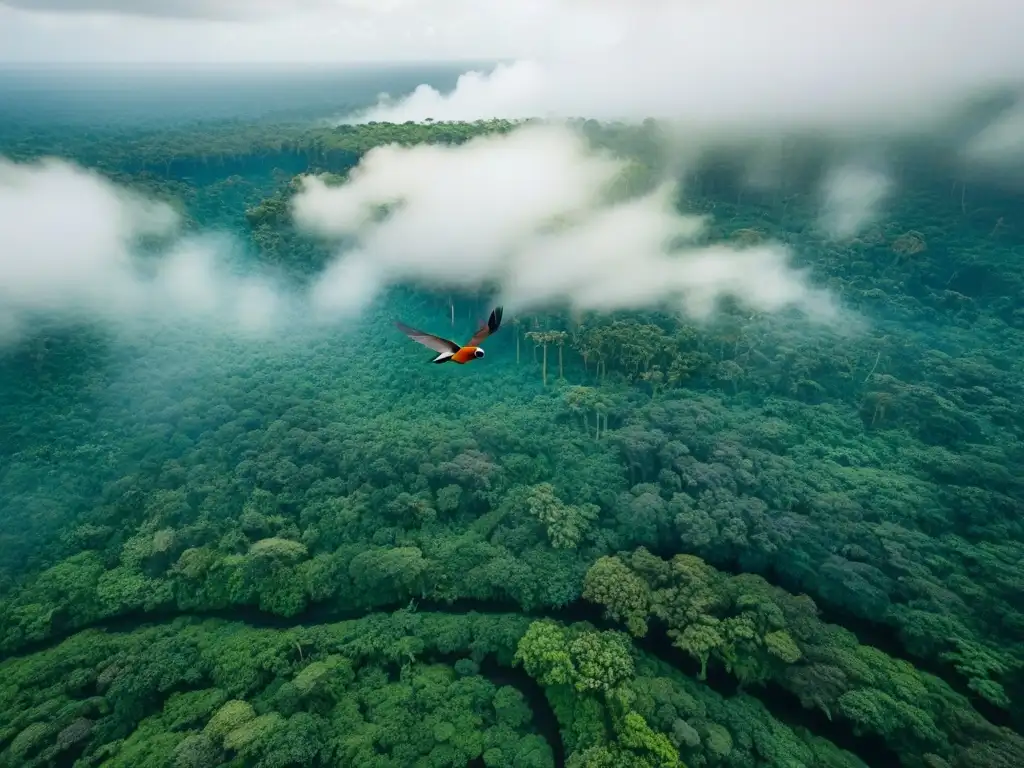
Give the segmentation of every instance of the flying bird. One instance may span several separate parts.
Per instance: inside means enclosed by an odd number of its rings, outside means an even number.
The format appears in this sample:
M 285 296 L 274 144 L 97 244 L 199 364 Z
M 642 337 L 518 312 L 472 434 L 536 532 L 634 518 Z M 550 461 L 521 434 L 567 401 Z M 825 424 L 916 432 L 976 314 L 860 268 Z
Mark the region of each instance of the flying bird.
M 396 327 L 412 339 L 438 352 L 438 355 L 430 361 L 437 364 L 450 361 L 460 364 L 465 364 L 471 360 L 483 358 L 485 354 L 484 350 L 479 346 L 481 342 L 499 329 L 502 317 L 503 308 L 499 306 L 492 311 L 486 324 L 476 331 L 466 345 L 462 346 L 450 340 L 412 328 L 398 321 L 395 322 Z

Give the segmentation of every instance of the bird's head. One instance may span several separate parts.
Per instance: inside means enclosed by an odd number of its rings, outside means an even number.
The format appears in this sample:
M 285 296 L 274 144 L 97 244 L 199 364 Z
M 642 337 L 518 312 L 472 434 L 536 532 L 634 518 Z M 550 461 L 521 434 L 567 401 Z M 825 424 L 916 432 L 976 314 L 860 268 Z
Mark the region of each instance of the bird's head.
M 477 347 L 473 353 L 475 358 L 480 359 L 484 357 L 486 352 L 481 348 Z

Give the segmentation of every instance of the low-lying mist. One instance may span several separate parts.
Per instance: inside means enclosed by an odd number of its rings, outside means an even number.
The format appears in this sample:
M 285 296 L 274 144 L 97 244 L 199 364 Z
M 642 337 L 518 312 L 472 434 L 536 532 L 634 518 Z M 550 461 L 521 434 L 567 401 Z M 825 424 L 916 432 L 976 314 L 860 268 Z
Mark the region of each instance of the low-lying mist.
M 380 146 L 366 154 L 341 187 L 307 176 L 292 206 L 295 223 L 306 233 L 335 243 L 336 259 L 305 289 L 298 291 L 255 269 L 237 270 L 239 242 L 213 235 L 186 235 L 172 209 L 121 189 L 93 173 L 55 159 L 28 165 L 0 162 L 0 343 L 21 338 L 37 313 L 108 321 L 188 324 L 259 339 L 278 336 L 299 324 L 337 324 L 361 314 L 390 284 L 413 283 L 452 289 L 494 288 L 512 312 L 565 305 L 584 310 L 661 308 L 707 319 L 726 296 L 764 313 L 797 308 L 812 321 L 844 325 L 851 315 L 794 264 L 787 244 L 763 240 L 745 247 L 709 236 L 714 216 L 682 214 L 690 173 L 714 152 L 732 152 L 746 168 L 745 184 L 753 188 L 783 188 L 793 174 L 786 146 L 819 143 L 827 156 L 817 184 L 818 232 L 841 241 L 884 218 L 886 206 L 901 193 L 891 160 L 893 142 L 922 140 L 938 146 L 952 165 L 1004 175 L 1021 166 L 1020 107 L 1013 94 L 1024 82 L 1024 49 L 1018 43 L 1024 7 L 998 0 L 918 2 L 914 0 L 872 0 L 848 5 L 801 1 L 693 3 L 558 0 L 550 18 L 587 34 L 558 34 L 545 28 L 533 55 L 487 72 L 466 72 L 449 94 L 424 85 L 408 96 L 344 118 L 347 122 L 582 117 L 638 123 L 648 117 L 658 118 L 662 174 L 645 193 L 622 194 L 630 163 L 592 148 L 578 131 L 554 121 L 475 139 L 461 146 Z M 983 119 L 968 117 L 970 107 L 1001 91 L 1008 96 Z
M 183 232 L 179 214 L 171 207 L 114 184 L 98 174 L 61 160 L 47 159 L 37 163 L 19 164 L 0 159 L 0 344 L 15 340 L 32 330 L 31 317 L 42 316 L 120 322 L 130 320 L 145 322 L 200 323 L 230 332 L 257 334 L 278 327 L 292 299 L 278 284 L 258 274 L 239 275 L 232 265 L 238 244 L 222 234 L 194 235 Z
M 787 248 L 774 243 L 745 247 L 723 244 L 697 244 L 707 222 L 703 216 L 681 215 L 677 209 L 678 185 L 669 181 L 640 196 L 615 195 L 616 185 L 630 170 L 629 163 L 592 149 L 582 135 L 562 125 L 525 125 L 506 135 L 481 136 L 456 148 L 436 145 L 378 147 L 368 153 L 343 186 L 330 187 L 317 178 L 307 178 L 293 202 L 296 223 L 321 237 L 356 239 L 358 245 L 340 254 L 312 289 L 312 309 L 327 317 L 355 311 L 385 285 L 412 280 L 437 287 L 452 286 L 469 289 L 482 284 L 497 285 L 500 299 L 513 310 L 538 309 L 557 303 L 594 311 L 659 307 L 675 309 L 695 318 L 707 318 L 722 297 L 732 296 L 759 312 L 797 306 L 816 320 L 833 321 L 837 311 L 827 294 L 810 286 L 805 275 L 789 266 Z
M 491 286 L 512 311 L 564 306 L 597 311 L 659 307 L 700 319 L 710 317 L 721 298 L 729 296 L 758 311 L 799 308 L 813 321 L 836 323 L 842 314 L 828 293 L 811 285 L 806 274 L 790 265 L 790 253 L 783 244 L 767 242 L 745 247 L 704 238 L 708 217 L 679 214 L 680 186 L 670 177 L 644 194 L 623 194 L 621 183 L 631 163 L 593 148 L 582 134 L 563 124 L 521 126 L 510 133 L 483 136 L 460 146 L 385 146 L 369 151 L 341 186 L 328 186 L 320 177 L 306 176 L 291 206 L 299 229 L 338 242 L 336 259 L 300 291 L 251 266 L 239 270 L 241 241 L 222 234 L 186 234 L 174 209 L 116 185 L 96 173 L 59 160 L 0 164 L 0 308 L 4 343 L 32 331 L 32 316 L 98 320 L 119 325 L 164 323 L 259 339 L 318 324 L 334 325 L 357 316 L 390 285 L 410 284 L 467 290 Z M 823 199 L 823 209 L 846 236 L 869 217 L 885 186 L 874 178 L 846 174 Z

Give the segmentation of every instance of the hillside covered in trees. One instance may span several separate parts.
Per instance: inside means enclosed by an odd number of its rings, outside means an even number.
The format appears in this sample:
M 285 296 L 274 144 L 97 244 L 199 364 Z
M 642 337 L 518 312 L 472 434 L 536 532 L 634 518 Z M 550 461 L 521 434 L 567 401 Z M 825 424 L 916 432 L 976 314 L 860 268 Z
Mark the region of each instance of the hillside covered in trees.
M 811 185 L 788 192 L 741 190 L 737 171 L 723 160 L 695 171 L 680 207 L 710 216 L 708 239 L 731 242 L 784 241 L 811 277 L 871 321 L 847 337 L 728 303 L 706 324 L 663 312 L 542 312 L 507 315 L 483 365 L 434 366 L 390 325 L 393 319 L 467 338 L 493 302 L 488 294 L 394 286 L 342 332 L 326 328 L 264 343 L 173 327 L 129 335 L 99 324 L 47 324 L 0 353 L 0 766 L 215 768 L 219 766 L 765 767 L 1017 768 L 1024 764 L 1024 310 L 1024 232 L 1017 195 L 955 182 L 920 155 L 907 153 L 899 197 L 869 231 L 838 244 L 815 230 Z M 290 212 L 299 174 L 315 173 L 341 185 L 369 148 L 395 143 L 459 145 L 478 135 L 519 130 L 518 123 L 498 121 L 320 127 L 282 123 L 210 123 L 170 130 L 0 131 L 0 154 L 16 162 L 60 156 L 176 207 L 194 231 L 228 230 L 245 243 L 247 257 L 300 286 L 329 264 L 333 249 L 297 229 Z M 575 122 L 590 141 L 632 161 L 625 192 L 649 189 L 665 161 L 656 123 L 632 126 Z

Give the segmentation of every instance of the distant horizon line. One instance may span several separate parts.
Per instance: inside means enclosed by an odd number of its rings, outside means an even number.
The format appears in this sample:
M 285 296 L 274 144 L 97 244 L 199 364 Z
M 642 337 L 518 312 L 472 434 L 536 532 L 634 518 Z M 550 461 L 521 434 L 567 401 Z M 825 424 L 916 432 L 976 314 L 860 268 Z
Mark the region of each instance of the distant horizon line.
M 394 68 L 490 66 L 505 63 L 512 63 L 515 59 L 503 58 L 489 59 L 416 60 L 376 61 L 372 60 L 343 62 L 140 62 L 133 61 L 117 62 L 80 62 L 6 61 L 0 60 L 0 70 L 72 69 L 78 71 L 85 69 L 104 69 L 111 70 L 124 68 L 173 70 L 178 69 L 234 69 L 239 70 L 300 69 L 337 70 Z

